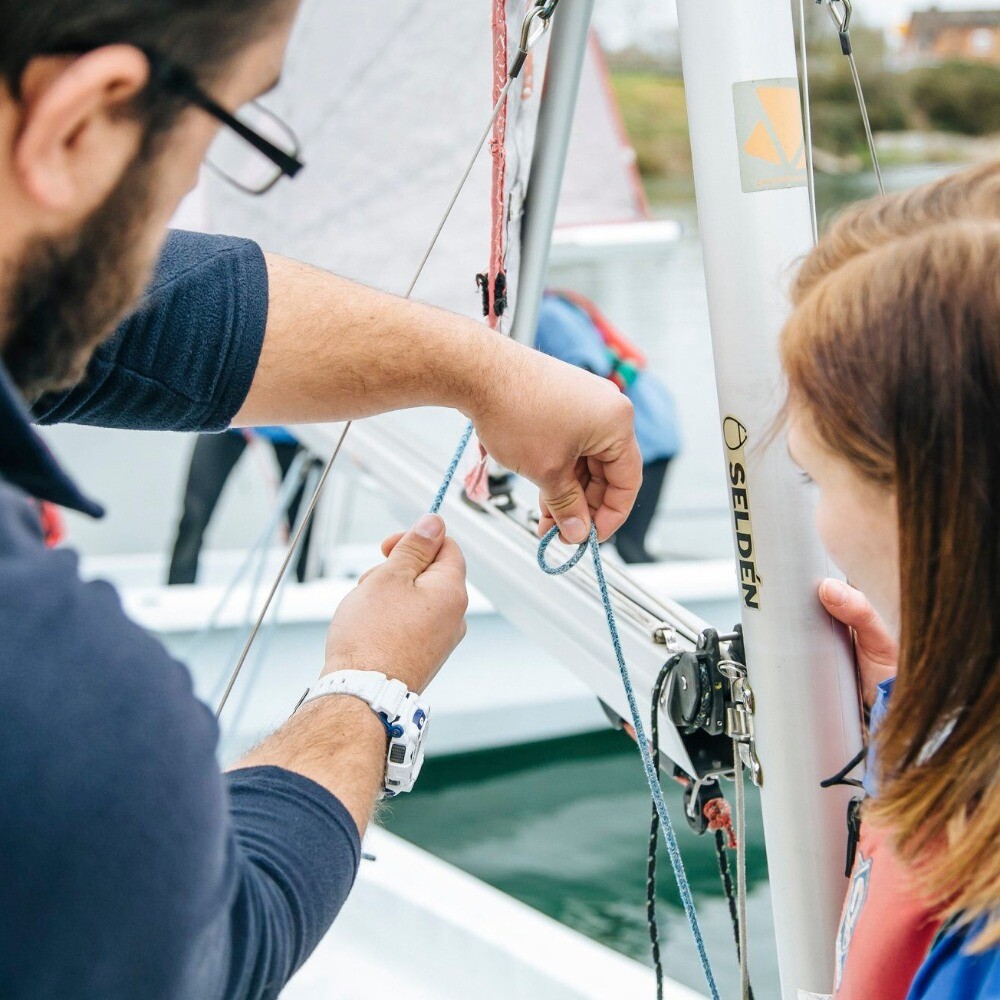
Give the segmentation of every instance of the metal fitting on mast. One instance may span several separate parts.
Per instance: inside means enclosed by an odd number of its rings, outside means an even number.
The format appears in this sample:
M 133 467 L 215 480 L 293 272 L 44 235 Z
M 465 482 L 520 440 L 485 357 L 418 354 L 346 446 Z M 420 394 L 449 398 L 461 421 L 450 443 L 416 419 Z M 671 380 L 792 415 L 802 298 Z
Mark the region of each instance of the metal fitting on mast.
M 731 774 L 738 764 L 734 752 L 735 746 L 740 762 L 748 769 L 753 784 L 762 785 L 762 771 L 755 744 L 754 719 L 754 697 L 743 661 L 742 630 L 738 628 L 724 639 L 713 629 L 707 629 L 700 635 L 696 650 L 677 653 L 664 664 L 667 675 L 660 694 L 659 707 L 676 726 L 684 739 L 699 779 Z
M 518 49 L 511 64 L 508 75 L 510 80 L 517 79 L 530 51 L 547 32 L 551 23 L 551 19 L 559 0 L 536 0 L 536 4 L 528 10 L 523 20 Z

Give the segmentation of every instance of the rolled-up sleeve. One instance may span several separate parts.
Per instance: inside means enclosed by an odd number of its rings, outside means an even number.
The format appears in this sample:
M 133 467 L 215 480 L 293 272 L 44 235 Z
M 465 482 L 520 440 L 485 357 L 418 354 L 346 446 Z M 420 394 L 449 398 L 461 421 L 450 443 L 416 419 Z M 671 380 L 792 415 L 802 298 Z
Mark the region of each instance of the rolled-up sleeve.
M 44 396 L 32 407 L 35 420 L 43 424 L 67 422 L 140 430 L 217 431 L 227 428 L 247 397 L 259 360 L 267 321 L 268 301 L 268 275 L 262 249 L 251 240 L 172 230 L 164 246 L 152 282 L 140 306 L 96 352 L 81 383 L 66 392 Z
M 355 822 L 340 801 L 310 779 L 276 767 L 259 767 L 232 772 L 227 778 L 235 841 L 236 896 L 229 913 L 230 977 L 225 997 L 272 998 L 309 956 L 333 922 L 353 886 L 360 860 L 360 840 Z

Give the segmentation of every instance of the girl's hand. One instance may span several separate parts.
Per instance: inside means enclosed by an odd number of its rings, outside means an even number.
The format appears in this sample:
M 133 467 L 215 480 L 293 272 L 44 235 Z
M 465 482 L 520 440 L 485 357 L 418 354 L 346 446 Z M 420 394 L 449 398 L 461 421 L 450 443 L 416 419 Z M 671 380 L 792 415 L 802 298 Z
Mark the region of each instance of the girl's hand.
M 860 673 L 863 699 L 866 706 L 871 707 L 877 695 L 877 684 L 896 675 L 899 654 L 898 645 L 875 610 L 862 592 L 840 581 L 827 578 L 819 586 L 819 597 L 824 607 L 831 616 L 853 630 L 858 667 Z

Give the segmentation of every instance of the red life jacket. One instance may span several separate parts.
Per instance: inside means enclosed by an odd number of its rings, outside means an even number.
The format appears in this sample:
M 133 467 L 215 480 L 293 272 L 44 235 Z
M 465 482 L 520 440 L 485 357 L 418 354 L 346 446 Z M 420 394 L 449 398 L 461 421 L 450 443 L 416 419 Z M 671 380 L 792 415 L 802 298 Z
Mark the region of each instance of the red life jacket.
M 51 548 L 56 546 L 65 539 L 65 523 L 61 512 L 57 506 L 47 501 L 37 501 L 38 512 L 44 540 L 46 546 Z
M 612 371 L 608 378 L 624 391 L 634 382 L 639 372 L 646 368 L 647 360 L 643 352 L 630 340 L 599 310 L 595 304 L 584 296 L 574 291 L 555 289 L 549 292 L 573 304 L 585 313 L 599 333 L 607 349 Z
M 836 942 L 836 963 L 835 1000 L 904 1000 L 942 922 L 921 898 L 911 873 L 894 851 L 888 833 L 870 823 L 862 823 L 856 857 Z

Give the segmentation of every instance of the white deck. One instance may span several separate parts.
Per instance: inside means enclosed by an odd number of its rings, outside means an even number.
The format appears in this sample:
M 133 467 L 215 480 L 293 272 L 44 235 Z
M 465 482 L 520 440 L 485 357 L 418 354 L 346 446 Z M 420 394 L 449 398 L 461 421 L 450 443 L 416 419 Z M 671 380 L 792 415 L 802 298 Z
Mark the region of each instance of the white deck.
M 355 889 L 330 933 L 282 994 L 283 1000 L 363 1000 L 391 996 L 417 1000 L 637 1000 L 649 1000 L 656 995 L 652 970 L 579 934 L 381 829 L 371 830 L 364 845 L 378 860 L 363 863 Z M 701 995 L 675 982 L 665 982 L 666 994 L 673 1000 L 701 1000 Z

